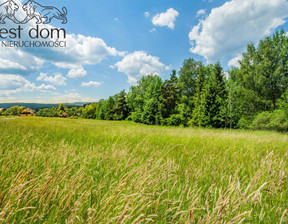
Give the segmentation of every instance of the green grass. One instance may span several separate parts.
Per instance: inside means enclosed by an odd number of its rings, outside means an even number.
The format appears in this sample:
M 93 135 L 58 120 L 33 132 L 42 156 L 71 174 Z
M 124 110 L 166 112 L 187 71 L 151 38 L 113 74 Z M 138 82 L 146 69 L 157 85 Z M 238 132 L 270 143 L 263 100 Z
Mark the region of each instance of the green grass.
M 181 223 L 288 223 L 288 182 L 287 178 L 288 164 L 288 135 L 271 132 L 259 132 L 235 130 L 217 130 L 148 126 L 127 122 L 110 122 L 104 121 L 37 118 L 24 118 L 6 119 L 0 118 L 0 222 L 9 223 Z

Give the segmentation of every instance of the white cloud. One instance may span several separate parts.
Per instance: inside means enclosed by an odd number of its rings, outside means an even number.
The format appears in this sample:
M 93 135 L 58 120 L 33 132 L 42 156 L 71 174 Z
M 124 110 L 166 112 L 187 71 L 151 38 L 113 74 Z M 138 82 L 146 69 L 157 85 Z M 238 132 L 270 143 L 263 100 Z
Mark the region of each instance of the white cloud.
M 49 95 L 56 96 L 62 95 L 58 92 L 53 92 Z
M 27 75 L 40 70 L 44 63 L 44 60 L 34 56 L 35 55 L 26 52 L 22 50 L 15 48 L 8 48 L 2 47 L 0 53 L 0 74 L 20 74 Z
M 10 61 L 6 59 L 0 58 L 0 69 L 15 69 L 26 70 L 26 68 L 22 65 L 18 63 Z
M 53 86 L 51 85 L 47 85 L 44 84 L 40 85 L 38 88 L 37 86 L 37 90 L 41 91 L 42 92 L 56 91 L 55 90 L 57 89 Z
M 114 48 L 107 45 L 103 39 L 89 36 L 71 34 L 67 34 L 66 39 L 60 38 L 57 40 L 62 41 L 66 41 L 68 47 L 58 48 L 34 48 L 32 47 L 28 48 L 22 47 L 24 48 L 2 48 L 0 52 L 0 74 L 11 74 L 28 75 L 32 73 L 39 72 L 43 65 L 48 62 L 60 68 L 74 69 L 88 65 L 95 65 L 100 63 L 104 60 L 109 57 L 124 56 L 126 52 L 118 51 Z M 44 28 L 50 29 L 53 28 L 51 25 L 39 25 L 39 29 Z M 32 24 L 28 23 L 22 26 L 27 31 Z M 21 40 L 31 40 L 23 36 Z M 9 28 L 8 23 L 2 26 Z M 48 41 L 51 39 L 47 39 L 44 41 Z
M 148 31 L 151 32 L 151 33 L 156 31 L 156 28 L 152 28 L 152 29 Z
M 199 17 L 206 14 L 206 9 L 202 9 L 198 11 L 196 17 Z
M 147 19 L 150 15 L 150 13 L 149 12 L 145 12 L 144 15 Z
M 78 68 L 73 68 L 68 72 L 67 77 L 71 78 L 78 79 L 84 78 L 87 74 L 87 72 L 82 68 L 84 67 L 80 67 Z
M 94 98 L 86 97 L 81 96 L 79 93 L 74 93 L 70 92 L 72 93 L 63 94 L 55 96 L 53 96 L 50 100 L 51 102 L 56 103 L 66 103 L 83 102 L 97 102 L 98 100 Z
M 189 52 L 203 56 L 209 63 L 224 59 L 226 56 L 230 56 L 234 57 L 245 50 L 248 43 L 259 41 L 263 37 L 272 33 L 276 28 L 285 23 L 285 19 L 288 15 L 288 2 L 285 0 L 232 0 L 217 8 L 214 8 L 205 20 L 200 20 L 199 24 L 192 29 L 189 35 L 192 47 Z
M 179 13 L 179 12 L 172 8 L 168 9 L 165 13 L 159 13 L 154 16 L 152 20 L 153 25 L 162 27 L 165 26 L 166 26 L 171 29 L 174 29 L 175 25 L 176 18 L 178 17 Z
M 172 69 L 172 65 L 168 65 L 170 66 L 165 66 L 165 70 L 168 71 Z
M 66 82 L 67 78 L 66 78 L 60 74 L 56 74 L 53 76 L 48 76 L 47 73 L 40 73 L 40 75 L 41 76 L 37 77 L 37 81 L 43 81 L 51 83 L 54 85 L 60 85 L 58 86 L 65 85 L 66 85 Z
M 243 56 L 242 58 L 242 55 L 239 55 L 229 61 L 228 64 L 229 67 L 238 67 L 239 69 L 240 65 L 239 61 L 242 60 Z
M 63 68 L 70 68 L 70 69 L 85 65 L 93 65 L 101 63 L 105 59 L 109 56 L 123 56 L 126 52 L 119 52 L 114 48 L 107 46 L 103 39 L 92 37 L 86 37 L 82 35 L 77 35 L 71 34 L 73 35 L 68 35 L 66 39 L 67 43 L 67 48 L 57 49 L 52 53 L 56 55 L 56 58 L 53 54 L 53 63 L 57 66 Z
M 44 92 L 56 90 L 56 88 L 55 87 L 51 85 L 47 85 L 43 84 L 39 86 L 36 86 L 35 83 L 32 83 L 23 77 L 19 75 L 7 74 L 0 74 L 0 96 L 4 96 L 6 97 L 10 96 L 14 94 L 18 94 L 24 92 L 33 92 L 38 90 L 39 91 Z
M 83 87 L 98 87 L 103 83 L 100 82 L 90 81 L 88 82 L 84 82 L 80 85 Z
M 67 77 L 77 78 L 86 77 L 87 73 L 84 69 L 84 65 L 95 65 L 110 57 L 124 56 L 127 53 L 117 50 L 113 47 L 108 46 L 102 38 L 67 33 L 67 36 L 65 40 L 67 43 L 67 48 L 35 48 L 31 47 L 27 48 L 13 48 L 3 47 L 0 52 L 0 86 L 1 94 L 6 96 L 15 93 L 39 91 L 50 91 L 55 89 L 54 85 L 64 85 L 66 78 L 61 75 L 48 76 L 47 74 L 40 76 L 41 81 L 52 83 L 53 85 L 45 85 L 45 84 L 38 86 L 24 78 L 24 77 L 32 74 L 39 73 L 45 63 L 45 66 L 54 65 L 60 68 L 70 69 L 69 70 Z M 28 33 L 29 28 L 35 27 L 35 18 L 26 24 L 21 25 L 24 29 L 23 34 Z M 21 0 L 14 0 L 19 4 L 20 9 L 17 13 L 18 20 L 22 20 L 27 16 L 21 9 Z M 2 24 L 2 28 L 10 28 L 16 26 L 13 22 L 7 19 L 6 24 Z M 39 29 L 46 28 L 50 29 L 55 28 L 50 25 L 39 24 Z M 9 89 L 1 89 L 7 82 L 10 83 Z M 21 41 L 30 40 L 26 35 L 22 35 Z M 58 41 L 63 41 L 63 38 L 59 38 Z M 49 41 L 51 39 L 45 39 L 45 41 Z M 84 98 L 78 98 L 79 101 Z M 16 41 L 19 39 L 13 39 Z
M 159 75 L 162 73 L 166 66 L 162 63 L 158 57 L 147 55 L 147 53 L 142 51 L 136 51 L 135 53 L 129 54 L 124 57 L 122 61 L 117 62 L 112 68 L 118 67 L 117 68 L 119 72 L 124 72 L 128 77 L 128 83 L 133 84 L 135 84 L 142 76 L 149 75 Z
M 21 76 L 17 75 L 7 74 L 6 75 L 0 74 L 0 90 L 14 90 L 20 88 L 24 88 L 29 86 L 31 83 L 27 80 Z M 28 89 L 30 88 L 26 88 Z

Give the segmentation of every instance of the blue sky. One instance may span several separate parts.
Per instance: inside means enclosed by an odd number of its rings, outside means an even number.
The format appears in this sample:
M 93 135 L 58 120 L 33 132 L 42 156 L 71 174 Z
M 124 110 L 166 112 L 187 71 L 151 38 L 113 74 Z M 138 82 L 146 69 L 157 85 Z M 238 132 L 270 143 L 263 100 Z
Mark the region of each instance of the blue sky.
M 0 102 L 37 102 L 46 103 L 77 102 L 81 101 L 86 102 L 95 101 L 115 94 L 124 89 L 128 90 L 142 75 L 153 74 L 158 75 L 164 79 L 168 77 L 173 69 L 178 71 L 184 60 L 190 57 L 202 61 L 206 64 L 220 61 L 225 70 L 232 66 L 237 66 L 237 62 L 248 43 L 257 43 L 262 38 L 282 28 L 287 31 L 288 4 L 287 0 L 233 0 L 229 1 L 219 0 L 147 0 L 143 1 L 135 0 L 86 0 L 82 1 L 54 0 L 37 0 L 39 4 L 55 6 L 60 9 L 64 6 L 68 9 L 68 24 L 61 24 L 60 20 L 53 19 L 49 27 L 65 28 L 68 35 L 66 39 L 67 45 L 66 49 L 46 48 L 6 48 L 0 47 Z M 20 7 L 16 15 L 21 21 L 26 15 L 21 6 L 26 1 L 14 0 Z M 10 28 L 16 25 L 7 20 L 7 24 L 0 25 L 1 28 Z M 36 26 L 34 19 L 24 26 Z M 7 1 L 1 0 L 2 4 Z

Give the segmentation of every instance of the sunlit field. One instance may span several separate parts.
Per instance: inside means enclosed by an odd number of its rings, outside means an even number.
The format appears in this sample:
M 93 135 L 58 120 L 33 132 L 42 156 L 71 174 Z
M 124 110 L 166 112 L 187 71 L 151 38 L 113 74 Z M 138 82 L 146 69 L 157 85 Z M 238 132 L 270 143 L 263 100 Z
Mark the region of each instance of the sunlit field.
M 288 135 L 274 132 L 259 132 L 235 130 L 216 130 L 149 126 L 126 122 L 109 122 L 105 121 L 37 118 L 0 118 L 0 222 L 5 223 L 175 223 L 288 223 L 288 182 L 287 178 L 288 164 Z

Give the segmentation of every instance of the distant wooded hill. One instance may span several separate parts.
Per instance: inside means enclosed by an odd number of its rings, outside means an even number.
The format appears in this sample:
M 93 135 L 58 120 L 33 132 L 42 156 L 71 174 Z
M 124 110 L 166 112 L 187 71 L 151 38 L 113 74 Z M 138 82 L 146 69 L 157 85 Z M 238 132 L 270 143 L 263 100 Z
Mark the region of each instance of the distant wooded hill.
M 38 109 L 48 108 L 57 107 L 60 105 L 58 104 L 47 104 L 29 103 L 0 103 L 0 108 L 4 108 L 6 109 L 10 108 L 14 106 L 23 106 L 27 108 L 29 107 L 30 108 L 34 110 L 40 110 Z M 91 103 L 87 102 L 76 102 L 74 103 L 68 103 L 64 104 L 64 106 L 71 107 L 79 107 L 84 106 Z

